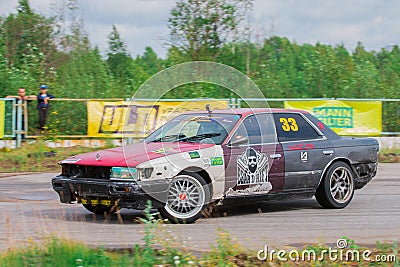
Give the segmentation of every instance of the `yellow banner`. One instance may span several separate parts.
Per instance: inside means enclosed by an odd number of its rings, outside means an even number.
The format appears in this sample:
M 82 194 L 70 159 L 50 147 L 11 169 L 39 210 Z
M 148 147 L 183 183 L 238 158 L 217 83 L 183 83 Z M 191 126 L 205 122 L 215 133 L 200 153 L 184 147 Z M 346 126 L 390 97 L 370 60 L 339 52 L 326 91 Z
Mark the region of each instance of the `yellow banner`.
M 122 101 L 116 102 L 104 102 L 90 101 L 87 103 L 88 115 L 88 136 L 95 137 L 114 137 L 118 138 L 123 136 L 134 137 L 144 137 L 162 125 L 169 120 L 178 115 L 187 111 L 200 110 L 205 110 L 205 106 L 209 103 L 212 110 L 219 109 L 224 109 L 228 108 L 228 101 L 223 100 L 219 101 L 218 100 L 208 101 L 181 102 L 146 102 L 142 101 L 138 102 L 126 102 Z
M 339 135 L 354 135 L 367 136 L 380 135 L 382 131 L 382 101 L 350 101 L 328 100 L 319 100 L 317 101 L 284 101 L 284 108 L 306 110 L 313 114 L 316 117 L 327 125 Z
M 4 136 L 5 117 L 5 101 L 0 101 L 0 138 L 1 140 Z

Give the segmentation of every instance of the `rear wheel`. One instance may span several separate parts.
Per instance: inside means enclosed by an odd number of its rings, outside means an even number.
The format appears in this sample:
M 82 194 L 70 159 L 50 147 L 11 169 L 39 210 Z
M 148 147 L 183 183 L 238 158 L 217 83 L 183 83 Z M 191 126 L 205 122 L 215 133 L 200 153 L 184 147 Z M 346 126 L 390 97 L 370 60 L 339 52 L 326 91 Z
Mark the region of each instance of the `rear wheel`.
M 353 198 L 354 192 L 354 181 L 353 174 L 347 163 L 341 162 L 336 162 L 329 167 L 323 179 L 316 192 L 315 196 L 317 200 L 320 205 L 326 208 L 343 208 L 347 206 Z
M 174 223 L 192 223 L 202 216 L 202 210 L 206 208 L 210 200 L 210 191 L 209 186 L 201 176 L 196 173 L 184 173 L 177 176 L 171 181 L 168 194 L 164 208 L 159 209 L 161 215 Z

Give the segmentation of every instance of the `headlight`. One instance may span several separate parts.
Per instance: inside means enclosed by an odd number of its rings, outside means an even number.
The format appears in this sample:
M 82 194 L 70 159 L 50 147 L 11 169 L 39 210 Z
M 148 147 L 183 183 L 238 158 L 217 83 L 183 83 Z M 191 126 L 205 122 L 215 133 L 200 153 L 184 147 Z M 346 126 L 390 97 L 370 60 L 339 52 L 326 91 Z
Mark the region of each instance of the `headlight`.
M 113 167 L 111 173 L 110 179 L 113 180 L 131 180 L 136 181 L 138 178 L 137 168 L 131 168 L 117 167 Z

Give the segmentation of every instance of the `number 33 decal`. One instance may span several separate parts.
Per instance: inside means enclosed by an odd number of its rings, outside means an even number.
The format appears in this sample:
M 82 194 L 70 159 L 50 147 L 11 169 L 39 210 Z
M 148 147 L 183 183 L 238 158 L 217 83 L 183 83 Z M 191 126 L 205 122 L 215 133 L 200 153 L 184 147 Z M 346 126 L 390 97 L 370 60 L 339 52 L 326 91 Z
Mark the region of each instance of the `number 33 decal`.
M 293 118 L 280 118 L 280 122 L 282 123 L 282 129 L 287 132 L 290 131 L 298 131 L 298 126 L 295 119 Z

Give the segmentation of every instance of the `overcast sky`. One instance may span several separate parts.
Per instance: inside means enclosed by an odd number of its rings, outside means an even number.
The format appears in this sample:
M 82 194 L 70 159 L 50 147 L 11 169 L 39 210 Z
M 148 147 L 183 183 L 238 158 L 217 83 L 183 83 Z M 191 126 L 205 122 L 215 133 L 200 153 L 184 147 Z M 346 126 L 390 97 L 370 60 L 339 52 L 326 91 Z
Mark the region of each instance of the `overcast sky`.
M 367 50 L 378 50 L 391 45 L 400 43 L 400 1 L 396 0 L 261 0 L 255 0 L 255 5 L 250 17 L 250 24 L 253 29 L 253 40 L 260 40 L 275 35 L 285 37 L 300 44 L 307 43 L 314 44 L 318 42 L 331 45 L 344 44 L 348 50 L 353 51 L 359 40 Z M 87 33 L 92 44 L 98 46 L 103 53 L 107 50 L 107 36 L 110 32 L 114 23 L 132 55 L 142 54 L 146 46 L 151 46 L 159 56 L 165 57 L 166 49 L 164 44 L 169 32 L 166 26 L 170 11 L 175 4 L 175 0 L 78 0 L 80 8 L 80 15 L 84 23 L 84 28 Z M 30 0 L 31 5 L 35 12 L 48 16 L 52 11 L 52 5 L 62 2 L 64 0 Z M 0 15 L 4 16 L 16 12 L 18 0 L 0 0 Z

